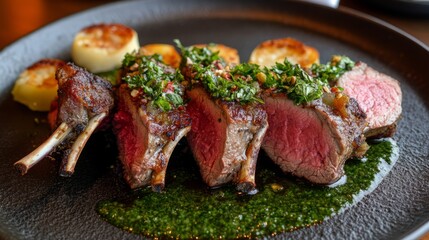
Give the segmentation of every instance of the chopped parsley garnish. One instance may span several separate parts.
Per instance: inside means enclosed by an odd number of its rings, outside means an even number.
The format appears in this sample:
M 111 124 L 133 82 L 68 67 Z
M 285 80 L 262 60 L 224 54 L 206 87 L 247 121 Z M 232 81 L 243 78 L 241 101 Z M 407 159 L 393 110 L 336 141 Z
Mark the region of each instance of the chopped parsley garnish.
M 209 93 L 215 98 L 219 98 L 226 101 L 236 101 L 241 103 L 260 102 L 262 103 L 262 100 L 257 96 L 259 92 L 259 87 L 257 83 L 253 84 L 251 76 L 246 75 L 232 74 L 230 73 L 234 72 L 234 67 L 230 72 L 221 70 L 217 71 L 210 66 L 206 67 L 202 67 L 198 65 L 193 65 L 192 67 L 195 75 L 193 81 L 200 82 Z
M 183 79 L 183 75 L 178 71 L 162 63 L 161 56 L 156 54 L 151 56 L 141 56 L 135 53 L 132 54 L 126 54 L 122 64 L 122 67 L 127 71 L 126 75 L 121 79 L 128 84 L 130 89 L 134 89 L 141 90 L 145 99 L 151 104 L 157 107 L 163 111 L 169 111 L 185 104 L 182 97 L 184 93 L 183 87 L 180 83 Z
M 234 101 L 246 104 L 253 102 L 262 102 L 262 99 L 258 98 L 259 90 L 258 83 L 253 81 L 253 77 L 244 66 L 240 65 L 231 68 L 220 57 L 218 52 L 212 52 L 209 48 L 205 47 L 201 48 L 193 46 L 189 47 L 184 47 L 178 40 L 174 40 L 181 50 L 182 56 L 182 60 L 181 67 L 185 66 L 191 70 L 192 76 L 190 81 L 191 85 L 196 84 L 201 84 L 212 97 L 224 100 L 225 101 Z
M 331 61 L 326 64 L 313 64 L 311 68 L 311 71 L 313 75 L 319 78 L 323 81 L 328 82 L 332 82 L 338 80 L 338 78 L 346 72 L 351 70 L 354 66 L 355 64 L 356 63 L 349 58 L 345 56 L 339 56 L 337 55 L 332 57 Z
M 323 91 L 324 86 L 328 87 L 330 86 L 319 78 L 313 78 L 297 64 L 293 64 L 285 59 L 283 63 L 276 63 L 276 65 L 270 68 L 264 68 L 262 74 L 264 74 L 262 84 L 261 84 L 263 88 L 267 88 L 274 89 L 275 92 L 285 92 L 289 99 L 293 100 L 297 104 L 307 103 L 322 97 L 324 90 Z
M 321 98 L 324 92 L 324 89 L 329 88 L 329 82 L 337 79 L 343 74 L 354 66 L 354 62 L 347 57 L 343 56 L 334 56 L 328 64 L 313 65 L 311 69 L 312 76 L 298 65 L 290 63 L 286 58 L 283 63 L 277 63 L 271 68 L 266 67 L 262 68 L 257 64 L 244 63 L 229 67 L 219 56 L 219 52 L 212 52 L 208 47 L 201 48 L 193 46 L 189 47 L 184 47 L 178 40 L 174 40 L 182 53 L 182 61 L 181 66 L 190 69 L 191 85 L 197 83 L 202 84 L 204 87 L 213 97 L 228 101 L 235 101 L 245 103 L 257 101 L 258 103 L 263 101 L 259 98 L 260 88 L 276 92 L 282 92 L 286 93 L 289 99 L 293 100 L 295 104 L 303 104 Z
M 210 50 L 210 49 L 206 47 L 201 47 L 203 48 L 193 46 L 185 47 L 183 46 L 179 40 L 175 39 L 174 41 L 178 47 L 181 51 L 182 57 L 182 68 L 184 64 L 199 64 L 203 66 L 208 66 L 215 62 L 216 61 L 223 61 L 219 55 L 219 52 L 214 52 Z

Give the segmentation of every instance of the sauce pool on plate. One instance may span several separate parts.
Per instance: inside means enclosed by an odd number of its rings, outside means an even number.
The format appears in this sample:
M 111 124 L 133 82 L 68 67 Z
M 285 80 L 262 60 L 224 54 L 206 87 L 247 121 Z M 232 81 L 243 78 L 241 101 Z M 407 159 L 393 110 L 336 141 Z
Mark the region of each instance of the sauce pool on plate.
M 282 233 L 317 224 L 355 204 L 366 195 L 376 188 L 394 165 L 398 157 L 399 150 L 395 141 L 390 138 L 371 142 L 369 151 L 364 159 L 349 159 L 344 166 L 345 176 L 335 186 L 317 186 L 285 175 L 265 157 L 258 161 L 257 178 L 258 193 L 254 195 L 239 195 L 233 186 L 225 186 L 217 189 L 209 190 L 202 182 L 199 175 L 198 169 L 190 155 L 185 155 L 173 160 L 172 165 L 167 175 L 167 182 L 165 192 L 161 193 L 153 193 L 150 188 L 139 189 L 130 194 L 128 199 L 119 199 L 104 200 L 98 203 L 96 210 L 104 220 L 121 229 L 147 237 L 172 238 L 227 238 L 252 238 L 277 235 Z

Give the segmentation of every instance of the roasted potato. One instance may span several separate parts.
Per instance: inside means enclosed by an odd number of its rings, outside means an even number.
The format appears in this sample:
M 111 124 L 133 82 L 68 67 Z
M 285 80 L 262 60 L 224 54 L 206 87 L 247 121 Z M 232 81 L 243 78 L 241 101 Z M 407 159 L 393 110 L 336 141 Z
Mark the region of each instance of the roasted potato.
M 239 64 L 240 62 L 240 58 L 238 52 L 235 48 L 232 48 L 222 44 L 216 44 L 213 43 L 209 44 L 197 44 L 193 46 L 201 48 L 204 47 L 206 47 L 212 51 L 213 52 L 219 52 L 219 56 L 224 59 L 227 63 L 232 64 Z
M 63 60 L 55 59 L 42 59 L 29 67 L 22 72 L 17 79 L 13 88 L 12 93 L 14 100 L 23 104 L 35 111 L 49 111 L 51 102 L 56 98 L 57 94 L 58 84 L 55 76 L 56 70 L 59 64 L 64 64 Z
M 285 58 L 289 61 L 294 64 L 298 64 L 304 68 L 308 68 L 315 63 L 319 63 L 319 52 L 314 48 L 306 45 L 299 41 L 292 38 L 284 38 L 280 39 L 268 40 L 258 45 L 252 52 L 249 61 L 250 63 L 254 63 L 263 66 L 273 66 L 277 62 L 283 62 Z
M 167 44 L 149 44 L 142 46 L 139 51 L 139 54 L 144 55 L 149 55 L 158 54 L 162 56 L 162 59 L 164 63 L 175 68 L 179 67 L 181 61 L 181 57 L 173 45 Z
M 76 34 L 72 46 L 71 55 L 74 62 L 78 65 L 85 68 L 91 72 L 96 73 L 110 71 L 120 66 L 126 53 L 136 51 L 140 48 L 137 32 L 131 28 L 121 24 L 99 24 L 86 27 Z

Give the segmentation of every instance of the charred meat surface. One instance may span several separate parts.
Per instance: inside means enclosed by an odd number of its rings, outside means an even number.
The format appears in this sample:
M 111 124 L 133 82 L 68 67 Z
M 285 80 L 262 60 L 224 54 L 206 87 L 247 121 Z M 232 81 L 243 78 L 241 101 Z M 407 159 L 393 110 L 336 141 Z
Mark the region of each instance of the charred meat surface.
M 114 97 L 112 87 L 110 83 L 99 77 L 69 62 L 68 64 L 58 68 L 56 75 L 59 84 L 58 95 L 58 103 L 59 109 L 57 119 L 57 125 L 61 123 L 65 123 L 74 129 L 83 129 L 93 117 L 103 113 L 110 113 L 114 105 Z
M 330 83 L 331 86 L 336 86 L 349 96 L 356 99 L 363 111 L 366 113 L 368 125 L 364 133 L 367 138 L 375 138 L 392 137 L 396 130 L 397 122 L 399 121 L 402 111 L 402 93 L 399 82 L 391 77 L 377 71 L 362 62 L 355 62 L 345 56 L 334 55 L 330 61 L 326 64 L 313 65 L 311 69 L 312 74 Z
M 319 184 L 327 184 L 337 181 L 343 174 L 343 163 L 352 156 L 360 157 L 366 152 L 367 146 L 362 130 L 367 126 L 365 114 L 354 99 L 341 92 L 337 87 L 330 88 L 328 80 L 318 77 L 312 77 L 297 64 L 292 64 L 285 59 L 284 63 L 278 63 L 269 69 L 262 71 L 259 75 L 263 74 L 265 80 L 261 85 L 264 90 L 264 107 L 268 115 L 269 127 L 263 142 L 262 147 L 270 158 L 281 167 L 283 171 Z
M 192 119 L 192 127 L 188 137 L 188 141 L 194 156 L 199 166 L 202 177 L 206 184 L 211 187 L 216 187 L 229 182 L 235 182 L 239 191 L 250 193 L 255 192 L 255 168 L 260 147 L 268 125 L 267 117 L 257 96 L 258 88 L 251 83 L 252 78 L 242 71 L 236 69 L 234 65 L 228 65 L 223 58 L 218 57 L 223 53 L 213 52 L 208 48 L 191 46 L 187 48 L 182 47 L 182 70 L 188 87 L 187 94 L 189 101 L 187 109 Z M 239 59 L 233 56 L 225 59 Z
M 67 63 L 59 66 L 56 72 L 56 78 L 58 81 L 58 98 L 56 122 L 56 129 L 53 133 L 44 143 L 31 153 L 16 163 L 14 164 L 24 175 L 30 167 L 31 167 L 52 151 L 57 145 L 62 152 L 63 159 L 60 173 L 63 176 L 69 176 L 74 173 L 74 168 L 81 152 L 90 136 L 110 114 L 114 106 L 114 97 L 111 84 L 103 79 L 88 72 L 84 69 L 77 66 L 72 63 Z
M 402 108 L 401 104 L 402 100 L 402 94 L 399 82 L 391 77 L 377 71 L 362 62 L 358 62 L 351 70 L 343 74 L 337 81 L 337 85 L 344 89 L 344 93 L 356 99 L 360 106 L 367 116 L 368 126 L 365 130 L 365 136 L 369 138 L 391 137 L 395 133 L 398 120 L 399 120 L 402 112 Z
M 147 107 L 131 95 L 131 91 L 126 85 L 122 85 L 119 89 L 119 98 L 118 111 L 115 115 L 114 120 L 114 129 L 117 137 L 120 155 L 125 171 L 125 178 L 131 188 L 141 187 L 149 184 L 156 190 L 162 190 L 164 186 L 164 178 L 169 159 L 177 143 L 190 129 L 191 120 L 187 113 L 183 110 L 176 109 L 165 112 L 154 112 L 148 111 Z
M 157 56 L 145 56 L 137 55 L 127 55 L 123 65 L 124 77 L 124 83 L 119 87 L 118 94 L 119 101 L 118 110 L 114 118 L 114 131 L 116 135 L 121 159 L 124 169 L 124 176 L 131 188 L 151 185 L 154 191 L 161 191 L 164 187 L 165 174 L 170 157 L 179 140 L 185 136 L 190 129 L 191 119 L 186 110 L 182 97 L 184 93 L 183 86 L 178 83 L 182 77 L 176 70 L 163 64 Z
M 215 187 L 232 181 L 238 184 L 239 190 L 246 192 L 252 190 L 255 186 L 255 173 L 256 163 L 261 143 L 267 127 L 267 116 L 260 104 L 252 105 L 254 104 L 241 105 L 240 103 L 223 101 L 218 99 L 214 99 L 201 87 L 195 87 L 187 92 L 190 101 L 188 104 L 188 111 L 192 119 L 192 127 L 188 137 L 188 141 L 195 158 L 198 163 L 203 180 L 211 187 Z

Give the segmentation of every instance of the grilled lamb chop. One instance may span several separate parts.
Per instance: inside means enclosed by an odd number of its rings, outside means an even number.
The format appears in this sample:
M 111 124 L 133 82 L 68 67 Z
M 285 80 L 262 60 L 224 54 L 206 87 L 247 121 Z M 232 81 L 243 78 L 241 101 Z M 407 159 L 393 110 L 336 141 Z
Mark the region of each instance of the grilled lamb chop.
M 268 125 L 266 114 L 260 103 L 248 101 L 256 94 L 256 90 L 249 85 L 246 81 L 247 76 L 236 75 L 229 71 L 230 67 L 223 60 L 218 58 L 217 53 L 222 57 L 222 52 L 213 53 L 206 47 L 198 48 L 202 45 L 186 49 L 182 47 L 182 70 L 189 87 L 187 94 L 189 100 L 187 109 L 192 119 L 192 128 L 187 137 L 189 145 L 198 164 L 204 182 L 211 187 L 216 187 L 232 181 L 237 184 L 237 190 L 248 193 L 255 193 L 255 168 L 260 147 Z M 233 56 L 226 59 L 239 59 Z
M 392 137 L 396 130 L 397 123 L 401 115 L 402 109 L 401 104 L 402 98 L 402 94 L 399 82 L 396 80 L 388 76 L 373 69 L 362 62 L 358 62 L 351 70 L 343 74 L 338 80 L 336 84 L 344 89 L 344 93 L 356 99 L 360 106 L 367 116 L 368 126 L 365 130 L 365 136 L 369 138 Z
M 242 105 L 236 102 L 228 102 L 212 98 L 203 87 L 195 87 L 188 91 L 187 95 L 190 100 L 187 108 L 192 120 L 192 128 L 188 135 L 188 141 L 194 156 L 199 165 L 202 177 L 208 186 L 215 187 L 233 181 L 237 183 L 237 188 L 241 191 L 248 192 L 254 189 L 255 185 L 255 171 L 257 159 L 262 140 L 268 127 L 267 120 L 267 116 L 260 104 L 252 104 Z
M 51 152 L 55 148 L 59 145 L 59 149 L 63 151 L 63 157 L 60 175 L 65 176 L 69 176 L 74 173 L 74 169 L 81 152 L 90 136 L 110 114 L 114 105 L 114 98 L 111 84 L 104 80 L 71 63 L 59 65 L 56 74 L 56 78 L 58 81 L 58 111 L 56 119 L 57 128 L 47 140 L 31 153 L 19 161 L 15 163 L 15 166 L 23 175 L 33 166 Z
M 153 190 L 158 192 L 162 190 L 165 184 L 164 179 L 169 159 L 175 147 L 181 138 L 185 136 L 190 129 L 191 119 L 187 113 L 181 97 L 184 93 L 183 87 L 178 82 L 181 75 L 172 68 L 165 65 L 154 56 L 127 55 L 123 67 L 125 83 L 119 87 L 118 96 L 119 100 L 117 113 L 114 118 L 114 131 L 117 137 L 120 155 L 124 168 L 124 176 L 131 188 L 135 188 L 151 184 Z
M 279 63 L 269 69 L 263 70 L 259 75 L 262 82 L 264 106 L 268 116 L 269 128 L 263 141 L 262 147 L 270 158 L 286 172 L 318 184 L 327 184 L 335 182 L 343 175 L 343 165 L 346 160 L 354 155 L 360 157 L 366 152 L 367 146 L 363 132 L 366 125 L 365 115 L 355 100 L 342 93 L 337 87 L 329 88 L 328 82 L 320 78 L 313 78 L 300 67 L 285 60 L 283 64 Z
M 361 157 L 365 152 L 365 148 L 358 148 L 365 145 L 365 139 L 362 133 L 366 125 L 365 116 L 355 100 L 350 98 L 346 104 L 345 109 L 346 117 L 342 117 L 334 108 L 328 105 L 321 99 L 315 100 L 307 104 L 297 105 L 283 94 L 264 97 L 265 102 L 264 107 L 267 113 L 269 122 L 269 127 L 263 142 L 262 147 L 267 154 L 284 172 L 291 173 L 296 176 L 304 178 L 314 183 L 321 184 L 329 184 L 334 182 L 340 178 L 343 174 L 343 165 L 346 160 L 353 156 Z M 334 98 L 331 94 L 324 97 L 327 98 Z

